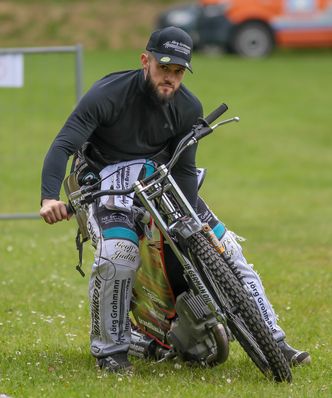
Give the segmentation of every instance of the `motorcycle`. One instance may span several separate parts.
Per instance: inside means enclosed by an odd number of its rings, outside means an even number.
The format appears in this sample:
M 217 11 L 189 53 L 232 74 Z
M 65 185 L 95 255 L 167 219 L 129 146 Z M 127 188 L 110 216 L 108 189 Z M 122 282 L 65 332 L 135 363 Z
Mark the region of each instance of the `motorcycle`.
M 151 175 L 135 182 L 127 189 L 98 189 L 96 183 L 79 186 L 76 173 L 72 173 L 65 181 L 65 188 L 69 201 L 69 208 L 75 213 L 81 235 L 77 237 L 77 247 L 80 253 L 80 264 L 76 267 L 82 274 L 81 263 L 82 257 L 81 248 L 83 242 L 90 238 L 86 228 L 86 216 L 89 204 L 104 196 L 115 195 L 125 197 L 134 194 L 140 205 L 131 207 L 135 218 L 142 232 L 140 240 L 141 267 L 138 271 L 134 287 L 131 312 L 132 332 L 130 349 L 129 353 L 142 358 L 153 357 L 159 361 L 163 361 L 178 357 L 182 360 L 212 366 L 224 363 L 228 359 L 230 342 L 236 339 L 257 367 L 265 376 L 278 382 L 291 382 L 292 376 L 290 368 L 271 332 L 261 315 L 248 288 L 243 283 L 241 277 L 211 228 L 207 223 L 202 223 L 171 175 L 172 168 L 184 150 L 212 132 L 217 128 L 230 122 L 239 121 L 238 116 L 210 125 L 229 108 L 224 103 L 205 118 L 201 118 L 188 134 L 180 142 L 167 164 L 160 164 Z M 171 252 L 173 259 L 180 266 L 187 287 L 176 296 L 167 275 L 166 252 Z

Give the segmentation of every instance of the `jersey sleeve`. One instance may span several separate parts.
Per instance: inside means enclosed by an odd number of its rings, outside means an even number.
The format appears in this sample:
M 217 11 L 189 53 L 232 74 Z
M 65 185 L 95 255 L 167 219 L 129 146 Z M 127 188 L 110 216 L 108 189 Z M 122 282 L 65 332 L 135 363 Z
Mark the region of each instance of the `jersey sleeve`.
M 41 199 L 57 199 L 58 201 L 62 182 L 66 172 L 66 168 L 69 156 L 75 153 L 89 137 L 98 126 L 103 124 L 112 119 L 112 104 L 106 96 L 97 88 L 93 87 L 81 100 L 75 109 L 69 117 L 50 147 L 45 158 L 42 173 Z

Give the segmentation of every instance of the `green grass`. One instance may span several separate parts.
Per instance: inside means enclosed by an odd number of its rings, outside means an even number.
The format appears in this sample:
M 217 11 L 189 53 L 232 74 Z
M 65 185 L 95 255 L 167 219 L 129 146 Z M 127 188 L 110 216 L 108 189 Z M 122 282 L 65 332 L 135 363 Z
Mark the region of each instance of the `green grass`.
M 230 357 L 226 364 L 213 369 L 191 368 L 183 365 L 179 370 L 173 363 L 156 365 L 135 360 L 135 375 L 131 377 L 108 376 L 97 370 L 89 352 L 89 323 L 87 293 L 88 280 L 80 277 L 74 269 L 77 257 L 74 247 L 75 222 L 66 222 L 51 227 L 38 220 L 1 221 L 0 262 L 1 267 L 0 312 L 0 392 L 15 397 L 183 397 L 331 397 L 331 279 L 332 239 L 331 126 L 332 60 L 329 52 L 279 53 L 266 60 L 247 60 L 230 57 L 210 57 L 195 55 L 194 74 L 186 76 L 186 83 L 201 99 L 207 113 L 223 101 L 230 106 L 227 116 L 240 115 L 241 123 L 223 127 L 201 142 L 198 153 L 198 165 L 209 169 L 202 193 L 211 207 L 229 227 L 249 239 L 244 245 L 245 254 L 262 276 L 265 287 L 291 343 L 310 352 L 313 358 L 312 367 L 294 370 L 294 382 L 290 385 L 277 385 L 266 381 L 236 345 L 232 344 Z M 0 89 L 0 128 L 1 190 L 0 213 L 38 211 L 40 174 L 43 158 L 54 136 L 73 107 L 75 99 L 72 56 L 27 56 L 25 60 L 26 72 L 24 89 Z M 133 52 L 93 52 L 85 54 L 84 65 L 85 90 L 97 79 L 112 70 L 139 67 L 138 54 Z M 84 265 L 87 270 L 92 259 L 92 250 L 86 248 Z

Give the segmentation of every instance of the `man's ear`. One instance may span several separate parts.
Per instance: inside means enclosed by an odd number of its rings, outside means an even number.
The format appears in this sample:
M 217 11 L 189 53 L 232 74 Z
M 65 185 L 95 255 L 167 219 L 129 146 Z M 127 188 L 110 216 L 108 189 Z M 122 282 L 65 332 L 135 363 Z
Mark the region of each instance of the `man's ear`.
M 146 76 L 148 72 L 149 64 L 149 58 L 147 53 L 142 53 L 140 58 L 141 60 L 142 67 L 145 75 Z

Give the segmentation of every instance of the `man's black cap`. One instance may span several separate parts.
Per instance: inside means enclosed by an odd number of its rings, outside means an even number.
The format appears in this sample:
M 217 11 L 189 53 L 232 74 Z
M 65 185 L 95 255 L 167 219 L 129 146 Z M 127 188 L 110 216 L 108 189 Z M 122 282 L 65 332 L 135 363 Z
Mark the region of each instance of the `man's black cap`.
M 176 27 L 171 26 L 156 31 L 152 33 L 145 50 L 149 51 L 153 54 L 160 64 L 176 64 L 184 66 L 192 73 L 192 68 L 190 63 L 192 54 L 193 42 L 188 33 L 181 29 Z

